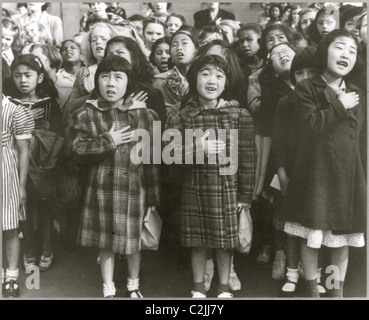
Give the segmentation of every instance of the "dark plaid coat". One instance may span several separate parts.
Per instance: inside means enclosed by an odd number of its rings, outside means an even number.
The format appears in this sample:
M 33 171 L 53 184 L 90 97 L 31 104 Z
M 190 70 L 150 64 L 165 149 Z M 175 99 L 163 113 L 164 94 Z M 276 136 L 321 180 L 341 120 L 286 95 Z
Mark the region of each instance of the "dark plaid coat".
M 158 116 L 152 111 L 147 109 L 144 102 L 127 103 L 118 108 L 111 108 L 104 100 L 88 100 L 83 108 L 78 109 L 74 114 L 71 128 L 72 150 L 77 156 L 80 163 L 89 163 L 89 173 L 78 237 L 78 242 L 83 246 L 91 247 L 92 246 L 122 254 L 130 254 L 138 252 L 141 248 L 140 238 L 144 213 L 147 207 L 159 205 L 159 182 L 157 166 L 149 164 L 140 164 L 136 165 L 131 162 L 130 152 L 137 142 L 121 145 L 117 147 L 108 133 L 114 122 L 116 131 L 130 125 L 130 130 L 139 128 L 148 130 L 152 138 L 153 120 Z M 144 146 L 152 150 L 151 146 Z
M 234 175 L 221 175 L 220 170 L 222 166 L 217 159 L 216 164 L 208 164 L 206 158 L 204 164 L 198 164 L 193 160 L 194 165 L 184 163 L 181 206 L 181 230 L 180 237 L 182 246 L 195 247 L 199 246 L 228 249 L 235 248 L 238 244 L 237 229 L 238 231 L 236 207 L 238 202 L 251 204 L 251 200 L 254 186 L 256 157 L 256 150 L 253 123 L 249 112 L 245 109 L 240 109 L 236 101 L 226 102 L 221 99 L 217 109 L 205 109 L 194 100 L 190 100 L 186 107 L 177 114 L 170 116 L 167 127 L 179 130 L 184 138 L 185 129 L 200 129 L 204 131 L 208 129 L 226 129 L 227 156 L 229 155 L 230 147 L 230 129 L 238 129 L 238 169 Z M 194 144 L 194 155 L 196 152 L 196 145 Z M 184 152 L 186 156 L 190 154 Z

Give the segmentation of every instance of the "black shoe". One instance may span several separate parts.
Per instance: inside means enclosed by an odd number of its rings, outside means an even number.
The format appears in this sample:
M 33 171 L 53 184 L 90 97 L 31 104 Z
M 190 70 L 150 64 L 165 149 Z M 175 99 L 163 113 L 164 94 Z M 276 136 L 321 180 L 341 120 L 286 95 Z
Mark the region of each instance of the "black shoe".
M 20 291 L 19 287 L 18 280 L 9 280 L 5 282 L 3 289 L 3 296 L 6 297 L 20 297 Z
M 126 293 L 126 297 L 131 298 L 143 298 L 143 296 L 140 291 L 139 289 L 135 289 L 137 290 L 128 291 L 127 289 Z

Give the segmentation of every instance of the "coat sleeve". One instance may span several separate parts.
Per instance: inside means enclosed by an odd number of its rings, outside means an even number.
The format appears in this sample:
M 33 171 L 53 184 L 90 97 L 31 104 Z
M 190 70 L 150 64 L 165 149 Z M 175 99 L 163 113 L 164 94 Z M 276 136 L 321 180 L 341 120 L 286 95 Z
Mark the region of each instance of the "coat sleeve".
M 251 204 L 255 181 L 255 177 L 257 153 L 255 141 L 254 127 L 252 119 L 248 111 L 243 109 L 242 108 L 240 115 L 238 131 L 238 198 L 238 202 L 244 203 Z
M 277 108 L 273 132 L 273 137 L 272 154 L 273 164 L 276 169 L 282 167 L 288 167 L 288 154 L 289 128 L 291 124 L 288 121 L 289 118 L 287 113 L 289 109 L 287 109 L 287 99 L 282 98 L 279 102 Z
M 160 164 L 153 164 L 153 149 L 155 146 L 153 142 L 153 121 L 157 121 L 158 117 L 156 113 L 150 110 L 148 114 L 149 118 L 149 131 L 151 139 L 150 140 L 150 154 L 151 164 L 143 165 L 144 172 L 144 176 L 146 195 L 146 207 L 153 206 L 158 206 L 160 203 L 160 183 L 159 185 L 160 179 Z
M 72 152 L 76 155 L 78 163 L 91 163 L 98 162 L 109 156 L 111 156 L 117 149 L 112 138 L 108 132 L 103 133 L 96 136 L 92 131 L 92 120 L 88 115 L 86 108 L 85 107 L 74 112 L 70 129 L 70 136 L 72 143 Z
M 317 95 L 313 94 L 314 90 L 312 86 L 311 82 L 304 82 L 295 87 L 296 105 L 296 112 L 299 123 L 303 124 L 314 137 L 326 131 L 336 125 L 339 120 L 347 118 L 348 115 L 341 101 L 337 98 L 328 102 L 326 98 L 322 96 L 322 99 L 317 99 Z M 324 91 L 320 93 L 324 96 Z M 325 101 L 323 103 L 318 101 Z
M 84 105 L 84 104 L 88 98 L 89 92 L 85 89 L 84 88 L 83 83 L 84 73 L 85 71 L 83 67 L 78 73 L 75 81 L 69 98 L 69 102 L 67 106 L 68 111 L 71 115 L 76 110 Z

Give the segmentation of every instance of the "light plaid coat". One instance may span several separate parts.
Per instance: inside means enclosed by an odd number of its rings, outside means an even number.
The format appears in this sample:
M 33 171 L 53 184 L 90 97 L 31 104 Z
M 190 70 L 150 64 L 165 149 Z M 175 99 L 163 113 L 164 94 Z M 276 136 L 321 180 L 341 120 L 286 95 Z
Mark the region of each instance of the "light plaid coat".
M 141 248 L 140 239 L 143 217 L 147 206 L 159 206 L 159 181 L 157 165 L 143 164 L 136 165 L 131 162 L 130 153 L 136 142 L 116 146 L 108 132 L 115 122 L 115 131 L 130 125 L 130 131 L 139 128 L 148 130 L 152 138 L 153 120 L 158 116 L 151 110 L 147 109 L 144 102 L 131 101 L 118 108 L 113 108 L 102 99 L 88 100 L 85 105 L 73 113 L 73 120 L 70 133 L 73 140 L 72 145 L 72 150 L 77 156 L 79 162 L 89 164 L 89 173 L 78 237 L 78 242 L 83 246 L 109 250 L 121 254 L 130 254 L 138 252 Z
M 205 109 L 193 99 L 178 113 L 170 116 L 167 127 L 177 129 L 184 135 L 185 129 L 202 129 L 205 133 L 205 129 L 226 129 L 227 156 L 229 155 L 230 139 L 230 129 L 238 129 L 238 171 L 232 175 L 220 175 L 220 166 L 218 159 L 216 164 L 204 164 L 184 165 L 185 170 L 183 177 L 181 207 L 181 229 L 180 237 L 182 246 L 195 247 L 199 246 L 228 249 L 238 247 L 238 228 L 236 208 L 238 202 L 251 204 L 255 178 L 256 156 L 256 148 L 252 118 L 246 109 L 240 109 L 237 101 L 226 102 L 222 99 L 218 105 L 217 109 Z

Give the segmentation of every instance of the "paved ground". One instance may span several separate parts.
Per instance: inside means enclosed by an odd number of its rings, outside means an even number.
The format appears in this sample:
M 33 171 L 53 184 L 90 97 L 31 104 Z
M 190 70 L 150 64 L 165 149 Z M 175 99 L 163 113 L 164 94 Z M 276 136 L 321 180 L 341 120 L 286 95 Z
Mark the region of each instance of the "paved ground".
M 68 299 L 79 298 L 102 298 L 100 267 L 96 262 L 97 250 L 76 247 L 71 249 L 68 241 L 55 237 L 55 259 L 52 268 L 45 273 L 41 273 L 40 282 L 40 289 L 25 289 L 25 272 L 21 271 L 20 281 L 21 285 L 21 295 L 23 299 L 56 298 L 64 298 Z M 192 279 L 188 256 L 185 252 L 170 244 L 164 243 L 158 252 L 150 251 L 143 252 L 141 283 L 143 295 L 147 298 L 190 298 Z M 236 254 L 235 261 L 235 267 L 242 284 L 242 290 L 234 293 L 234 297 L 243 299 L 254 298 L 277 298 L 282 282 L 274 281 L 271 277 L 271 264 L 259 266 L 254 263 L 254 258 L 250 255 Z M 351 249 L 350 261 L 345 290 L 345 296 L 358 298 L 366 296 L 366 258 L 365 249 Z M 126 274 L 124 259 L 118 265 L 116 282 L 119 287 L 123 287 L 125 282 Z M 217 281 L 216 276 L 213 281 L 213 285 L 208 295 L 209 299 L 216 296 L 215 290 Z M 118 295 L 123 295 L 123 290 L 118 290 Z

